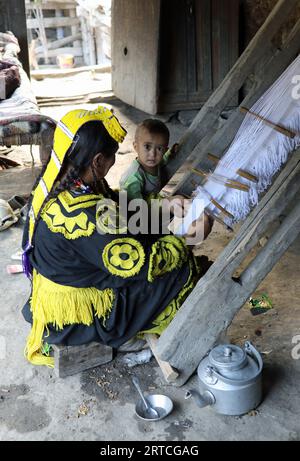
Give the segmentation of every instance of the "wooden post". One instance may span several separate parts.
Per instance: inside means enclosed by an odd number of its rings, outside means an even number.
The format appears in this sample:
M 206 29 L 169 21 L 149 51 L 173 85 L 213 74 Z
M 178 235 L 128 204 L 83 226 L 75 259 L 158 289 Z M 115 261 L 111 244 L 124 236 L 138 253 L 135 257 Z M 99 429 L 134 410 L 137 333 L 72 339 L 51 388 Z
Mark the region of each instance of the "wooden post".
M 63 27 L 57 27 L 56 30 L 56 36 L 58 40 L 60 40 L 64 38 L 64 32 Z M 55 12 L 55 16 L 56 18 L 60 18 L 63 17 L 63 11 L 58 9 L 56 9 Z
M 92 25 L 92 20 L 91 22 L 89 15 L 86 19 L 87 29 L 86 27 L 87 38 L 86 36 L 89 53 L 90 66 L 91 65 L 96 65 L 96 56 L 95 43 L 94 32 L 94 28 Z
M 191 293 L 169 326 L 163 333 L 157 344 L 157 354 L 160 359 L 167 361 L 179 371 L 180 375 L 176 380 L 175 385 L 183 385 L 194 371 L 201 360 L 214 345 L 217 339 L 226 329 L 230 324 L 234 316 L 273 267 L 300 232 L 300 206 L 298 202 L 292 212 L 286 219 L 257 256 L 243 272 L 238 283 L 232 279 L 233 274 L 238 268 L 245 257 L 264 234 L 269 225 L 276 219 L 293 200 L 300 188 L 300 149 L 291 155 L 291 158 L 273 185 L 256 208 L 251 213 L 236 236 L 225 249 Z
M 82 42 L 83 56 L 84 64 L 87 66 L 91 65 L 90 63 L 90 59 L 88 46 L 87 41 L 87 26 L 86 21 L 84 17 L 80 16 L 80 20 L 82 37 Z
M 71 26 L 71 30 L 72 36 L 76 36 L 77 37 L 79 34 L 79 25 L 73 25 L 75 26 Z M 74 48 L 82 48 L 82 42 L 76 38 L 74 41 L 73 44 Z M 70 16 L 71 18 L 75 18 L 77 17 L 76 13 L 76 9 L 74 8 L 75 9 L 70 9 Z

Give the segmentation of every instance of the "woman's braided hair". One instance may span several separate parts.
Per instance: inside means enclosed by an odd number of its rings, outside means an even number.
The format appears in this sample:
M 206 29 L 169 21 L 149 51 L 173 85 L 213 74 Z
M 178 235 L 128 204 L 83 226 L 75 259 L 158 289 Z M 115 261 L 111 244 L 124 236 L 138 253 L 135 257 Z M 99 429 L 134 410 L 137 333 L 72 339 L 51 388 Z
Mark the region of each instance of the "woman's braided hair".
M 61 172 L 58 177 L 58 184 L 55 185 L 48 195 L 44 203 L 42 209 L 52 199 L 57 197 L 62 192 L 66 190 L 70 190 L 75 181 L 79 179 L 82 172 L 90 163 L 95 155 L 101 152 L 103 156 L 107 158 L 111 157 L 118 147 L 118 143 L 112 138 L 110 136 L 103 124 L 99 121 L 93 121 L 85 123 L 79 130 L 74 142 L 66 154 L 64 163 Z M 34 191 L 43 175 L 51 158 L 49 157 L 48 161 L 44 166 L 32 189 Z M 61 181 L 59 179 L 63 174 L 67 165 L 72 165 Z M 29 212 L 33 196 L 32 195 L 28 205 L 28 210 Z M 104 179 L 103 184 L 104 188 L 109 187 Z

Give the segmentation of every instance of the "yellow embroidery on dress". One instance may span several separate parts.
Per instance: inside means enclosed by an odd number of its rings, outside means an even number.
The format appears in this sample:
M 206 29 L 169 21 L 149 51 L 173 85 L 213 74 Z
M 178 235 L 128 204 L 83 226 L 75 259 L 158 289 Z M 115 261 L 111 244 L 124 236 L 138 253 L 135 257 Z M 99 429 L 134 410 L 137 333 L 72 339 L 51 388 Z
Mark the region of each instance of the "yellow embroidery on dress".
M 120 214 L 116 203 L 106 199 L 102 201 L 98 202 L 97 206 L 96 215 L 96 221 L 97 229 L 100 234 L 123 234 L 127 233 L 126 219 Z
M 113 275 L 119 276 L 124 278 L 131 277 L 139 273 L 145 261 L 145 255 L 143 247 L 138 241 L 132 238 L 119 238 L 106 245 L 103 251 L 102 257 L 104 265 Z
M 92 194 L 85 194 L 75 197 L 68 191 L 62 191 L 58 196 L 59 200 L 67 212 L 71 212 L 81 208 L 88 208 L 93 206 L 97 204 L 99 200 L 104 199 L 102 194 L 98 195 Z
M 167 328 L 184 302 L 195 286 L 198 280 L 195 276 L 195 269 L 193 264 L 194 262 L 192 258 L 189 261 L 189 274 L 188 279 L 179 293 L 169 304 L 156 318 L 152 323 L 154 325 L 151 329 L 139 332 L 138 337 L 142 338 L 145 333 L 149 333 L 161 335 L 163 331 Z
M 58 176 L 67 152 L 75 139 L 76 134 L 82 125 L 90 121 L 101 121 L 112 138 L 119 143 L 123 141 L 127 132 L 120 124 L 118 120 L 110 110 L 104 106 L 99 106 L 95 111 L 87 111 L 78 109 L 68 112 L 57 125 L 54 134 L 53 147 L 54 155 L 58 158 L 59 165 L 54 161 L 54 157 L 50 160 L 37 188 L 35 190 L 31 207 L 33 211 L 34 216 L 38 216 L 48 195 L 52 189 L 55 182 Z M 32 242 L 35 226 L 34 218 L 30 217 L 29 230 L 29 243 Z M 46 192 L 42 186 L 42 181 L 47 190 Z
M 156 277 L 160 277 L 173 270 L 180 268 L 187 259 L 187 253 L 188 251 L 183 239 L 170 235 L 168 235 L 161 238 L 154 244 L 153 243 L 149 262 L 148 281 L 153 282 Z
M 93 223 L 88 221 L 88 217 L 83 211 L 77 215 L 72 217 L 68 217 L 63 214 L 60 206 L 55 199 L 51 199 L 48 203 L 42 213 L 41 217 L 47 225 L 50 230 L 55 233 L 59 233 L 63 234 L 65 238 L 72 240 L 81 237 L 87 237 L 92 235 L 96 227 Z

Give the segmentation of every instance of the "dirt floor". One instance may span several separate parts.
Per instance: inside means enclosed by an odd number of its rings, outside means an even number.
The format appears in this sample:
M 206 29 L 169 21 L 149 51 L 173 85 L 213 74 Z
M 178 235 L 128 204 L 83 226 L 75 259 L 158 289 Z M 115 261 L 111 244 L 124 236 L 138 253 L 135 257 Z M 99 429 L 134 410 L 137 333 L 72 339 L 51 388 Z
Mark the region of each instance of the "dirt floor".
M 261 351 L 264 362 L 264 372 L 263 376 L 264 398 L 257 410 L 240 417 L 217 415 L 212 408 L 199 409 L 193 401 L 184 399 L 185 391 L 192 387 L 197 387 L 197 376 L 193 376 L 185 386 L 177 388 L 166 383 L 154 358 L 149 363 L 130 368 L 123 362 L 124 354 L 118 354 L 112 362 L 65 379 L 58 379 L 51 369 L 34 367 L 27 363 L 22 355 L 29 327 L 22 318 L 21 309 L 30 292 L 29 283 L 22 274 L 9 275 L 6 271 L 7 264 L 21 263 L 10 258 L 20 247 L 23 226 L 19 223 L 0 234 L 1 301 L 0 348 L 0 440 L 75 440 L 126 441 L 130 440 L 153 441 L 251 440 L 300 440 L 300 426 L 299 421 L 300 399 L 298 388 L 300 376 L 300 340 L 300 238 L 295 242 L 253 295 L 254 299 L 266 293 L 273 301 L 273 308 L 259 315 L 252 315 L 250 303 L 243 306 L 228 331 L 228 337 L 234 343 L 241 345 L 248 339 Z M 7 199 L 14 194 L 29 193 L 34 177 L 39 173 L 38 148 L 34 147 L 35 166 L 31 167 L 30 149 L 25 146 L 16 148 L 8 156 L 24 166 L 0 172 L 0 197 Z M 165 393 L 174 400 L 174 410 L 166 419 L 153 423 L 144 422 L 135 416 L 134 409 L 138 396 L 131 382 L 132 374 L 139 376 L 143 388 L 150 393 Z M 117 115 L 128 130 L 127 140 L 121 145 L 116 164 L 107 176 L 111 186 L 116 187 L 123 171 L 135 156 L 132 147 L 133 133 L 137 123 L 148 116 L 114 99 L 112 104 Z M 197 251 L 207 255 L 214 261 L 232 237 L 223 227 L 216 223 L 209 237 Z M 187 128 L 175 117 L 167 116 L 172 143 L 178 140 Z M 74 107 L 69 106 L 43 107 L 42 112 L 56 119 Z M 96 105 L 83 104 L 79 106 L 94 109 Z

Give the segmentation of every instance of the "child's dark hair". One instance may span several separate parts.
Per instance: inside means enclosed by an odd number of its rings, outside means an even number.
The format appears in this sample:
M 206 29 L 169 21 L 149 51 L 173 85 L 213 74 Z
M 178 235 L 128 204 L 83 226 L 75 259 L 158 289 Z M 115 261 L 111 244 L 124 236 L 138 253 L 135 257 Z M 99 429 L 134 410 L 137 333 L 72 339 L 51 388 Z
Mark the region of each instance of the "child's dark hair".
M 136 131 L 135 135 L 135 139 L 137 139 L 140 130 L 143 128 L 149 131 L 149 133 L 154 134 L 160 134 L 166 137 L 167 143 L 169 142 L 170 134 L 169 130 L 165 123 L 164 123 L 158 119 L 146 119 L 138 125 Z

